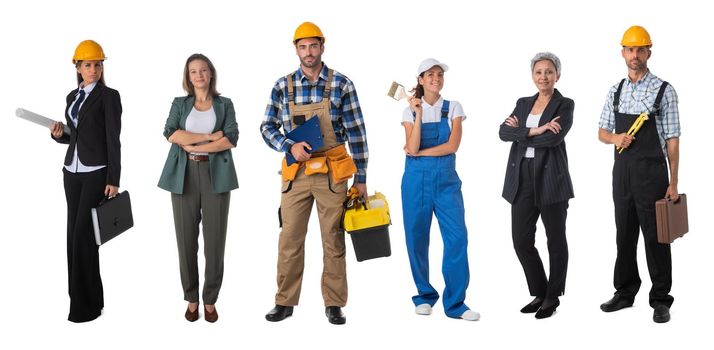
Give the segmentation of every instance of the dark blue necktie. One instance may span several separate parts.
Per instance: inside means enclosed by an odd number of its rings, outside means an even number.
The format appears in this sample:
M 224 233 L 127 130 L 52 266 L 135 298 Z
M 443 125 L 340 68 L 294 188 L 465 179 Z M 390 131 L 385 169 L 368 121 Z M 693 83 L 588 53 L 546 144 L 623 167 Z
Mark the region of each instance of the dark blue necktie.
M 83 89 L 79 89 L 79 97 L 73 106 L 71 112 L 71 116 L 73 120 L 77 119 L 79 109 L 85 97 L 85 93 Z

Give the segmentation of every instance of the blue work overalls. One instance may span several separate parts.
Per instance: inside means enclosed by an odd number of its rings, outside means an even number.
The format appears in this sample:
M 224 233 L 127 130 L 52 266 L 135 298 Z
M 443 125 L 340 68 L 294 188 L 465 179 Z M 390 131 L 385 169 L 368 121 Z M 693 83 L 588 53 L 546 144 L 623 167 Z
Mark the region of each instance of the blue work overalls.
M 445 284 L 443 302 L 446 316 L 458 318 L 469 308 L 464 304 L 465 294 L 469 281 L 469 269 L 467 255 L 467 232 L 464 216 L 464 205 L 461 190 L 461 182 L 455 169 L 455 154 L 441 156 L 406 157 L 405 170 L 402 181 L 402 206 L 407 248 L 412 273 L 418 292 L 412 299 L 415 305 L 426 304 L 434 306 L 440 295 L 429 282 L 429 268 L 428 253 L 432 215 L 436 214 L 444 244 L 442 268 Z M 440 122 L 422 123 L 420 149 L 430 148 L 448 142 L 451 131 L 448 123 L 449 101 L 443 100 Z

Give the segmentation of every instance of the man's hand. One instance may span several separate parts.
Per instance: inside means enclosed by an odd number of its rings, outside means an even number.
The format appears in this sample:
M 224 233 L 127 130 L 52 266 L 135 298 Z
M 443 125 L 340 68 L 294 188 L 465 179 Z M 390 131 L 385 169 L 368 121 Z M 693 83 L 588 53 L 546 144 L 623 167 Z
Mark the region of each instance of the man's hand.
M 670 184 L 667 189 L 666 193 L 665 198 L 668 198 L 675 202 L 679 200 L 679 195 L 676 184 Z
M 353 183 L 352 187 L 358 190 L 360 197 L 366 200 L 368 196 L 367 192 L 367 188 L 365 183 Z
M 614 145 L 622 148 L 625 149 L 629 147 L 635 138 L 633 135 L 629 135 L 625 133 L 621 133 L 619 134 L 613 134 L 612 139 Z
M 308 143 L 303 141 L 296 143 L 291 147 L 290 152 L 295 159 L 300 162 L 308 161 L 312 155 L 304 149 L 313 150 Z

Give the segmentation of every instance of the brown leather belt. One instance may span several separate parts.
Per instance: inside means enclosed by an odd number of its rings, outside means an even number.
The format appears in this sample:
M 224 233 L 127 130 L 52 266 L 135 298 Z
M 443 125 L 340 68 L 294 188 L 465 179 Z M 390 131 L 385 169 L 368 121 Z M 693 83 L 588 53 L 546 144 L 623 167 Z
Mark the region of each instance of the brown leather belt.
M 200 162 L 201 161 L 207 161 L 209 160 L 209 156 L 207 155 L 200 155 L 188 153 L 188 159 L 194 161 Z

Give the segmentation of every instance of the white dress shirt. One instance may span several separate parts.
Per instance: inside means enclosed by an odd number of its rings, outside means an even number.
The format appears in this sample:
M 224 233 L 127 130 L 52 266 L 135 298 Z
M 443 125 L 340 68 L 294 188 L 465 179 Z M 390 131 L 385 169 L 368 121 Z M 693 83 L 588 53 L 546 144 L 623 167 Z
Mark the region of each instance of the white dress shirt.
M 70 172 L 75 173 L 82 173 L 91 172 L 106 167 L 106 165 L 88 166 L 85 165 L 80 161 L 76 143 L 75 146 L 72 161 L 70 165 L 65 165 L 65 169 Z M 74 119 L 72 117 L 71 112 L 79 97 L 79 91 L 84 89 L 85 95 L 84 100 L 80 103 L 78 111 L 81 110 L 82 105 L 86 102 L 94 88 L 96 87 L 97 81 L 84 87 L 80 85 L 74 100 L 67 111 L 67 114 L 74 125 L 76 130 L 80 118 Z

